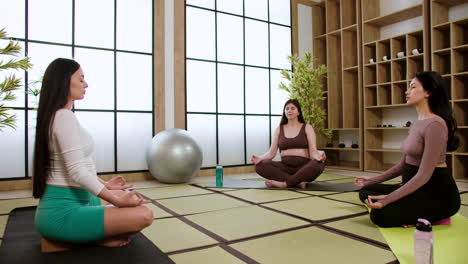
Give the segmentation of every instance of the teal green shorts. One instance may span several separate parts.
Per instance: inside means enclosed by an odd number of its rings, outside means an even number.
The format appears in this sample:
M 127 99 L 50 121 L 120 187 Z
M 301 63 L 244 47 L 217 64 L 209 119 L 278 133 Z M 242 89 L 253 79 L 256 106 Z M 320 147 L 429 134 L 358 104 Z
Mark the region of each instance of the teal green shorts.
M 36 212 L 35 219 L 35 225 L 38 232 L 43 236 L 48 239 L 73 243 L 87 243 L 97 241 L 104 239 L 104 212 L 105 206 L 101 204 L 100 199 L 86 190 L 75 188 L 69 188 L 46 185 L 45 191 L 39 202 Z

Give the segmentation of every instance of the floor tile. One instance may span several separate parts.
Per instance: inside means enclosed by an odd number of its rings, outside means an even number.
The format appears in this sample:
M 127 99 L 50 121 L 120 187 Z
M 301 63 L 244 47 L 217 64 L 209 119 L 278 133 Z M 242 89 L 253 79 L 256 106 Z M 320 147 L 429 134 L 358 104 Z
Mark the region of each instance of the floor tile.
M 194 215 L 186 217 L 190 220 L 217 234 L 226 239 L 230 240 L 248 237 L 256 235 L 303 225 L 308 224 L 307 222 L 300 220 L 255 206 L 250 206 L 248 207 L 243 207 Z
M 217 241 L 176 218 L 155 220 L 152 225 L 142 230 L 142 233 L 164 252 L 169 252 L 184 249 L 213 244 L 217 243 Z
M 391 251 L 383 249 L 358 241 L 315 227 L 303 228 L 305 229 L 296 230 L 275 235 L 233 244 L 231 246 L 260 263 L 329 263 L 348 263 L 365 264 L 386 263 L 395 259 Z
M 265 204 L 265 206 L 289 213 L 307 218 L 308 219 L 318 221 L 316 220 L 321 220 L 343 216 L 355 214 L 357 213 L 366 212 L 365 206 L 354 205 L 346 203 L 335 201 L 330 200 L 318 197 L 309 197 L 311 198 L 306 198 L 288 201 L 284 201 Z
M 173 215 L 169 213 L 164 210 L 153 204 L 145 204 L 145 206 L 149 207 L 153 212 L 154 218 L 158 218 L 169 217 Z
M 8 217 L 8 215 L 3 215 L 5 216 L 0 216 L 0 238 L 4 238 L 3 237 L 7 223 Z
M 332 222 L 326 224 L 324 225 L 328 226 L 351 233 L 364 237 L 372 239 L 386 244 L 386 241 L 379 230 L 376 225 L 371 222 L 369 215 L 365 215 L 341 220 Z
M 212 193 L 212 192 L 196 187 L 189 185 L 175 185 L 171 186 L 154 188 L 142 189 L 137 190 L 142 194 L 152 199 L 172 198 L 177 197 L 186 196 L 202 194 Z
M 468 206 L 466 206 L 462 205 L 458 213 L 466 217 L 467 219 L 468 217 Z
M 461 199 L 461 203 L 467 205 L 468 205 L 468 193 L 465 193 L 460 195 Z
M 281 200 L 298 198 L 303 197 L 308 197 L 308 195 L 292 191 L 286 190 L 273 190 L 251 189 L 243 189 L 236 192 L 229 193 L 229 195 L 235 196 L 249 201 L 257 203 L 261 203 Z
M 174 262 L 178 264 L 182 264 L 205 263 L 228 264 L 235 264 L 239 263 L 240 264 L 244 262 L 223 249 L 219 247 L 214 247 L 206 249 L 200 250 L 184 253 L 172 255 L 170 257 Z
M 183 197 L 160 200 L 158 200 L 159 203 L 181 215 L 198 213 L 238 207 L 249 206 L 250 204 L 226 196 L 221 194 L 210 194 L 206 195 L 201 195 L 197 196 Z
M 343 179 L 354 180 L 354 177 L 352 177 L 341 175 L 325 173 L 323 173 L 314 181 L 325 181 L 334 180 Z
M 16 208 L 23 207 L 32 206 L 37 205 L 39 200 L 38 199 L 30 198 L 19 198 L 21 199 L 16 199 L 0 200 L 0 214 L 7 214 L 12 210 Z
M 337 200 L 350 202 L 355 203 L 359 205 L 362 205 L 362 203 L 359 199 L 359 193 L 357 192 L 349 192 L 345 193 L 342 193 L 329 195 L 325 196 L 325 197 Z

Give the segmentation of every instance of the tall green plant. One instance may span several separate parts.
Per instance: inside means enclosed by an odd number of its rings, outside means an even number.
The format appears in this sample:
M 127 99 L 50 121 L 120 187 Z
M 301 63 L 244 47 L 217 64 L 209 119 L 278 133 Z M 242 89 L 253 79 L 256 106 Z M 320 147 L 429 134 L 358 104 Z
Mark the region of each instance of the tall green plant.
M 18 89 L 22 86 L 21 79 L 16 77 L 13 73 L 6 77 L 4 81 L 0 83 L 0 133 L 6 127 L 16 128 L 16 115 L 8 113 L 9 108 L 4 107 L 4 102 L 10 101 L 14 101 L 16 98 L 13 92 Z M 5 59 L 2 57 L 0 60 L 0 71 L 11 70 L 11 69 L 18 70 L 24 70 L 26 71 L 33 66 L 32 65 L 29 58 L 27 57 L 19 59 L 15 58 L 9 59 Z M 10 55 L 8 56 L 19 57 L 22 48 L 17 41 L 10 40 L 8 44 L 3 48 L 0 47 L 0 55 L 5 56 Z M 4 39 L 8 37 L 4 27 L 3 29 L 0 29 L 0 39 Z
M 322 82 L 328 68 L 324 65 L 318 65 L 315 60 L 313 60 L 310 52 L 306 52 L 303 59 L 298 56 L 287 56 L 293 68 L 293 71 L 281 70 L 281 77 L 289 81 L 289 84 L 280 81 L 279 88 L 287 91 L 291 99 L 297 99 L 300 103 L 305 121 L 313 126 L 316 133 L 331 137 L 333 131 L 326 129 L 324 125 L 326 117 L 326 111 L 320 106 L 320 102 L 325 99 L 323 90 L 322 89 Z

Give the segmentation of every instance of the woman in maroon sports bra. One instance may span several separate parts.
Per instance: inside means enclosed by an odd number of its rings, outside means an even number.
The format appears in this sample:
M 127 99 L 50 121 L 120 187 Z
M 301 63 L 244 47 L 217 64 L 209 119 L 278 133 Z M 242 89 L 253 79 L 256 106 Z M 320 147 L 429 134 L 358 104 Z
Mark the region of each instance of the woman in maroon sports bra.
M 271 187 L 283 188 L 292 186 L 296 186 L 304 189 L 307 183 L 316 179 L 323 171 L 325 166 L 324 161 L 326 157 L 324 153 L 317 150 L 316 143 L 316 135 L 311 125 L 305 123 L 299 102 L 295 99 L 290 99 L 285 103 L 281 120 L 279 127 L 275 130 L 272 144 L 268 152 L 260 156 L 253 155 L 251 160 L 254 164 L 258 174 L 267 179 L 265 182 L 266 186 Z M 281 156 L 281 161 L 272 161 L 276 154 L 279 148 Z

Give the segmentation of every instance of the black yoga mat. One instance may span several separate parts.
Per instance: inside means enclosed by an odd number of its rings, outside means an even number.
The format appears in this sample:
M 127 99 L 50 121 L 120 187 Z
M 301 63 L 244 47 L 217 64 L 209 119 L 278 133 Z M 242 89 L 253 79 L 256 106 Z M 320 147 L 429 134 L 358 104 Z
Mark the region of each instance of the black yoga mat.
M 237 179 L 223 179 L 223 187 L 218 187 L 214 184 L 209 185 L 206 187 L 213 188 L 227 188 L 234 189 L 238 188 L 245 189 L 243 188 L 250 189 L 260 189 L 283 190 L 287 189 L 292 190 L 290 189 L 296 190 L 300 188 L 289 187 L 287 188 L 269 188 L 265 185 L 264 181 L 256 181 Z M 318 182 L 309 182 L 305 190 L 310 191 L 324 191 L 345 192 L 356 191 L 360 189 L 359 187 L 355 186 L 353 182 L 345 183 L 340 183 Z
M 175 263 L 140 232 L 133 236 L 131 243 L 127 246 L 114 248 L 102 247 L 91 245 L 73 247 L 73 250 L 51 253 L 42 253 L 40 250 L 40 236 L 35 229 L 34 224 L 34 218 L 36 207 L 24 207 L 15 209 L 11 212 L 8 221 L 0 250 L 0 263 L 4 264 L 21 263 L 48 264 L 59 263 L 68 264 L 117 263 L 127 264 L 148 263 Z

